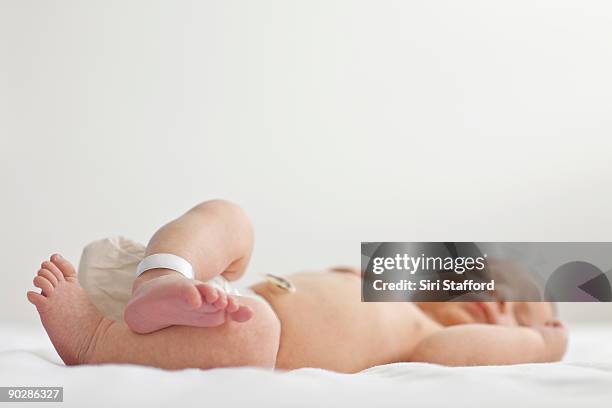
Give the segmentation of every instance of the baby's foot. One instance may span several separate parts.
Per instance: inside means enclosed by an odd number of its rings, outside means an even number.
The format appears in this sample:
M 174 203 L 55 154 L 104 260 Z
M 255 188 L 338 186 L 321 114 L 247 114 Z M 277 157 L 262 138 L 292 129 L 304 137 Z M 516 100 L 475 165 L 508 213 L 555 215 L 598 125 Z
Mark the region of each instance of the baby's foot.
M 223 324 L 228 317 L 237 322 L 243 322 L 249 320 L 252 316 L 252 311 L 248 306 L 240 305 L 238 297 L 229 295 L 210 284 L 195 280 L 188 279 L 178 274 L 169 274 L 154 278 L 141 284 L 135 290 L 124 311 L 124 320 L 131 330 L 138 333 L 148 333 L 174 325 L 182 325 L 202 327 L 214 327 Z
M 70 365 L 88 362 L 96 341 L 97 332 L 100 326 L 113 324 L 107 319 L 103 318 L 89 300 L 87 294 L 77 281 L 74 267 L 59 255 L 55 254 L 48 261 L 44 261 L 33 282 L 35 286 L 41 289 L 41 294 L 30 290 L 26 295 L 30 302 L 35 305 L 39 314 L 43 325 L 59 355 L 66 364 Z

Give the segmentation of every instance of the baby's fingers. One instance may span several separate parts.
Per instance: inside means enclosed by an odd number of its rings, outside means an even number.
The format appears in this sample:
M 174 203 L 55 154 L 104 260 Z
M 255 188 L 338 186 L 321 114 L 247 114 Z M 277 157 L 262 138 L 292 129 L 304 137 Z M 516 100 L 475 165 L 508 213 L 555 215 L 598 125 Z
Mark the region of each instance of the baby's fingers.
M 562 322 L 560 320 L 556 319 L 552 319 L 545 322 L 545 326 L 549 327 L 558 328 L 563 328 L 564 326 Z

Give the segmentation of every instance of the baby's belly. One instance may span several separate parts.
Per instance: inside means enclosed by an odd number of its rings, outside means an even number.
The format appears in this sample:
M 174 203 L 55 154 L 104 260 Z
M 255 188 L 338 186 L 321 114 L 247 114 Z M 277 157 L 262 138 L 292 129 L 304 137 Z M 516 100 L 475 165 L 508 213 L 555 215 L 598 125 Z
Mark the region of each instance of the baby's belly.
M 432 324 L 417 307 L 410 303 L 361 303 L 360 278 L 350 273 L 324 271 L 293 274 L 288 277 L 297 289 L 295 293 L 282 292 L 265 283 L 257 284 L 252 288 L 268 301 L 277 314 L 281 322 L 281 336 L 276 368 L 291 369 L 303 367 L 315 367 L 344 372 L 355 372 L 376 365 L 407 360 L 416 344 L 433 329 Z

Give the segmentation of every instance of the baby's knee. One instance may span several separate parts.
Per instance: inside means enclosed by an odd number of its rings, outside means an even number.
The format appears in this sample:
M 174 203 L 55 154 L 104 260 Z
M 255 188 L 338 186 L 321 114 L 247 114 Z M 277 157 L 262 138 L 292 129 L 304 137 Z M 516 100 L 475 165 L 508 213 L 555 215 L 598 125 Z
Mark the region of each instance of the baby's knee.
M 230 336 L 232 343 L 237 342 L 229 349 L 234 350 L 236 361 L 235 365 L 242 366 L 254 366 L 270 368 L 274 368 L 279 347 L 281 329 L 279 320 L 272 308 L 264 301 L 249 297 L 242 297 L 241 303 L 252 308 L 253 312 L 253 317 L 248 322 L 240 323 L 232 323 L 231 332 Z
M 219 214 L 232 217 L 240 217 L 238 218 L 246 217 L 244 210 L 237 204 L 228 200 L 222 199 L 212 199 L 200 203 L 193 207 L 190 211 L 195 212 L 203 212 Z

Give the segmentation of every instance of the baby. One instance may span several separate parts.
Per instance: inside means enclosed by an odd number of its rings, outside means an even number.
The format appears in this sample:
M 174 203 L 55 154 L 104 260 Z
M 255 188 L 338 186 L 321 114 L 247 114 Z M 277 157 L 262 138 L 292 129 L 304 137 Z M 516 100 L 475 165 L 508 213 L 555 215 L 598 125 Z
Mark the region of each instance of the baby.
M 158 230 L 148 244 L 146 255 L 169 254 L 194 269 L 194 280 L 174 270 L 161 267 L 144 268 L 133 284 L 132 297 L 124 312 L 124 323 L 104 318 L 93 305 L 77 281 L 75 268 L 57 253 L 43 263 L 33 282 L 42 292 L 28 292 L 28 299 L 36 306 L 44 327 L 61 358 L 67 364 L 129 363 L 172 369 L 235 366 L 255 366 L 284 369 L 315 367 L 349 373 L 377 365 L 398 362 L 427 362 L 453 366 L 472 365 L 493 365 L 559 361 L 567 348 L 567 331 L 556 318 L 551 303 L 469 302 L 421 303 L 362 303 L 360 295 L 360 271 L 355 269 L 340 267 L 324 271 L 291 274 L 288 279 L 296 291 L 289 291 L 266 281 L 250 287 L 252 294 L 236 295 L 212 283 L 221 276 L 229 282 L 241 277 L 247 267 L 253 246 L 253 229 L 244 212 L 236 205 L 220 199 L 200 204 Z

